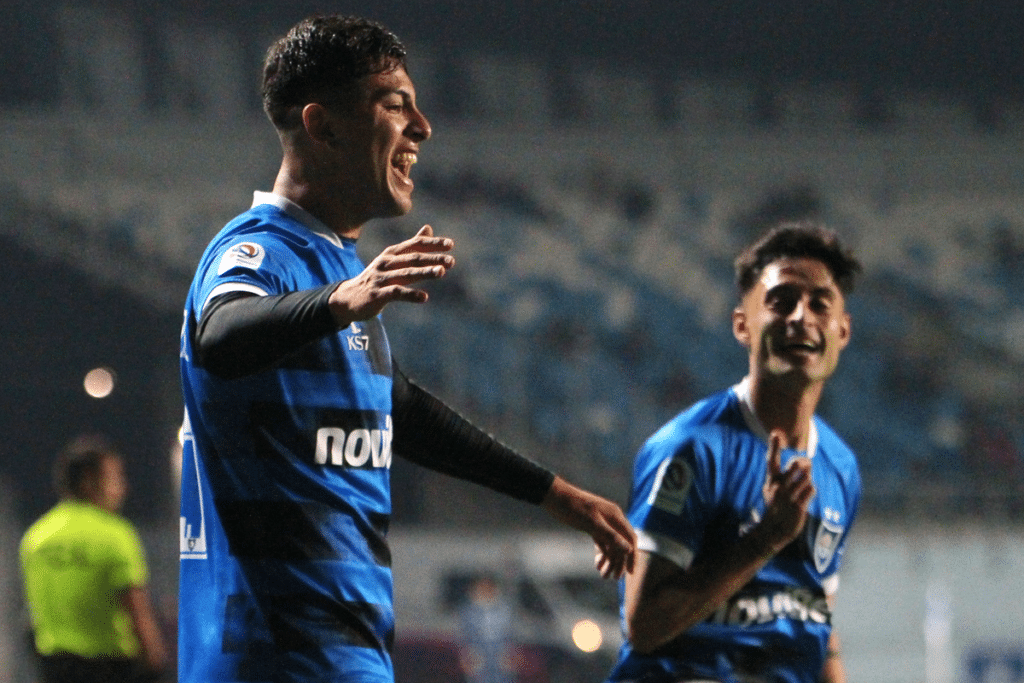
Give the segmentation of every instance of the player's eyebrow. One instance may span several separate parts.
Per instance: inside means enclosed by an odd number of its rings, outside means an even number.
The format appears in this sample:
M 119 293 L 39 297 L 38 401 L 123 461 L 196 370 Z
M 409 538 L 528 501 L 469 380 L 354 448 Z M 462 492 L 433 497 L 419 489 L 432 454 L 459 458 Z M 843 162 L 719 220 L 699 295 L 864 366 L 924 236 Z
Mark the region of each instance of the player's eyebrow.
M 767 289 L 765 293 L 766 298 L 773 295 L 788 291 L 809 290 L 810 294 L 814 297 L 827 299 L 831 301 L 837 299 L 840 293 L 838 287 L 834 284 L 826 286 L 806 287 L 800 282 L 789 281 L 779 283 Z
M 373 100 L 379 100 L 392 95 L 399 95 L 406 103 L 413 102 L 413 95 L 410 91 L 403 87 L 394 87 L 382 86 L 373 93 Z

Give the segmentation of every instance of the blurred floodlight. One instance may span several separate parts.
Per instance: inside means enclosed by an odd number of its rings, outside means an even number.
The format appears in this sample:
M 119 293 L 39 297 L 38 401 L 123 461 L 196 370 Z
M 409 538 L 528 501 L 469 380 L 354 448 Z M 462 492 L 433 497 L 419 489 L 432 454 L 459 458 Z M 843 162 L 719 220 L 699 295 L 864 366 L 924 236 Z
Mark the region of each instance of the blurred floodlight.
M 83 383 L 85 391 L 89 396 L 99 399 L 109 396 L 113 391 L 115 384 L 115 374 L 111 369 L 103 367 L 90 370 L 86 375 Z
M 585 619 L 576 623 L 572 630 L 572 638 L 575 645 L 584 652 L 595 652 L 600 648 L 603 640 L 600 627 L 595 622 Z

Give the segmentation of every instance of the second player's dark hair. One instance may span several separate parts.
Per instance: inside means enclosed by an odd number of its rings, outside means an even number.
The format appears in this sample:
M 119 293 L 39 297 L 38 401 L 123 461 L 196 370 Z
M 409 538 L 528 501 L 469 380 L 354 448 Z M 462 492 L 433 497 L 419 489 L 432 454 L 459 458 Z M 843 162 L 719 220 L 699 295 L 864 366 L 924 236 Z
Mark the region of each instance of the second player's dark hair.
M 300 22 L 269 48 L 264 62 L 262 92 L 264 110 L 275 126 L 283 130 L 298 124 L 288 115 L 295 107 L 300 107 L 329 91 L 333 94 L 349 95 L 362 77 L 405 66 L 406 50 L 398 38 L 379 23 L 358 17 L 332 15 L 310 17 Z
M 108 440 L 99 435 L 86 435 L 77 438 L 65 447 L 58 456 L 53 469 L 54 488 L 60 496 L 69 495 L 80 498 L 85 495 L 85 482 L 98 478 L 104 458 L 118 456 L 117 452 Z
M 861 270 L 861 264 L 853 255 L 852 251 L 843 245 L 836 234 L 819 224 L 807 221 L 782 223 L 770 230 L 741 253 L 734 262 L 737 291 L 741 297 L 751 290 L 767 265 L 784 258 L 812 258 L 820 261 L 828 268 L 841 292 L 845 295 L 853 291 L 856 276 Z

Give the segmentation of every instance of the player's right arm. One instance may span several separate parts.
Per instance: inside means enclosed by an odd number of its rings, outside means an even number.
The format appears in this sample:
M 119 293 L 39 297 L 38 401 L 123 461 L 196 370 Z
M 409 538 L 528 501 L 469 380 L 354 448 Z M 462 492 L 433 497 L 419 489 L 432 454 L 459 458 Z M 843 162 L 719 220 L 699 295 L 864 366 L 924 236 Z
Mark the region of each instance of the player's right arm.
M 784 472 L 781 468 L 781 439 L 774 434 L 770 441 L 768 458 L 769 472 L 765 486 L 766 508 L 762 521 L 732 546 L 698 555 L 686 569 L 666 558 L 652 552 L 638 551 L 634 569 L 625 579 L 624 605 L 628 637 L 634 649 L 642 653 L 650 652 L 670 641 L 706 618 L 750 581 L 764 565 L 796 537 L 806 522 L 808 504 L 814 493 L 809 459 L 795 458 Z
M 484 486 L 511 497 L 538 505 L 560 522 L 590 535 L 605 560 L 599 570 L 604 578 L 617 577 L 632 567 L 636 545 L 636 535 L 619 506 L 611 501 L 576 486 L 505 445 L 464 418 L 443 402 L 410 380 L 394 362 L 393 371 L 392 407 L 395 426 L 393 448 L 395 453 L 406 460 L 448 475 Z
M 228 292 L 211 298 L 204 306 L 196 327 L 194 346 L 198 363 L 212 373 L 221 377 L 234 378 L 258 372 L 306 344 L 355 322 L 372 318 L 392 301 L 426 302 L 427 292 L 408 286 L 413 283 L 441 278 L 454 263 L 454 259 L 446 253 L 453 247 L 452 239 L 433 236 L 431 226 L 424 226 L 414 237 L 386 248 L 355 278 L 313 289 L 274 295 L 260 295 L 249 290 Z

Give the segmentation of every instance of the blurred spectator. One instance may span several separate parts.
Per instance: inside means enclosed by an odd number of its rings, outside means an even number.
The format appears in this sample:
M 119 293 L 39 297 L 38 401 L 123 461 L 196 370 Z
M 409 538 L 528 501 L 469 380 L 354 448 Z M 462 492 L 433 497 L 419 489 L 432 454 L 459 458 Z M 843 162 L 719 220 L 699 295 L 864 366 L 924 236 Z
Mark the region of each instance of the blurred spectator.
M 480 578 L 473 584 L 461 613 L 463 636 L 463 646 L 461 657 L 467 683 L 512 683 L 516 680 L 514 646 L 511 637 L 512 611 L 497 582 L 493 577 L 485 576 Z

